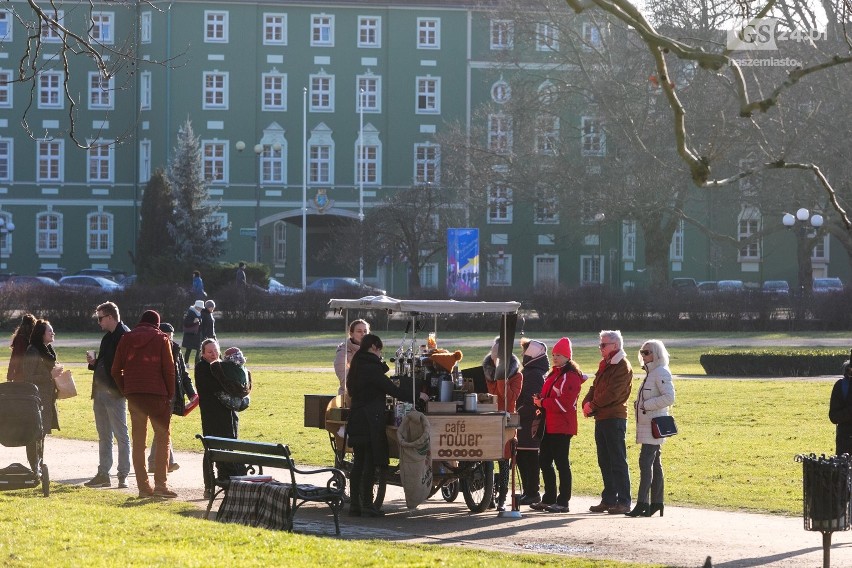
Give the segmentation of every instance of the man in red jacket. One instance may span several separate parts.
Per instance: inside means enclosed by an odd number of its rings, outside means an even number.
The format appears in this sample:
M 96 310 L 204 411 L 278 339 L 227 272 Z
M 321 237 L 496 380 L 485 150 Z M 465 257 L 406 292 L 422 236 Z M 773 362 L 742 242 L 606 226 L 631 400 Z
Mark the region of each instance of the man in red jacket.
M 171 402 L 175 389 L 175 368 L 169 337 L 159 330 L 160 316 L 156 311 L 148 310 L 142 314 L 139 322 L 133 330 L 123 335 L 118 345 L 112 367 L 112 375 L 121 391 L 127 399 L 131 418 L 132 458 L 140 498 L 154 496 L 169 498 L 178 496 L 166 486 L 170 433 Z M 149 419 L 154 431 L 154 442 L 156 446 L 154 479 L 155 485 L 151 487 L 146 468 L 145 452 L 147 441 L 147 426 Z

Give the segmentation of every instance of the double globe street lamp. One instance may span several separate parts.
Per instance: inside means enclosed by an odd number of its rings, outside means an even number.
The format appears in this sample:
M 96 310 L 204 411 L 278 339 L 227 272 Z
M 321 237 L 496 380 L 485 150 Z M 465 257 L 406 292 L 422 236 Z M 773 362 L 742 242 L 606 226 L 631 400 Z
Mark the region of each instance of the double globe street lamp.
M 798 283 L 800 291 L 806 295 L 810 295 L 812 288 L 812 278 L 811 251 L 816 240 L 816 236 L 824 223 L 824 217 L 817 213 L 812 214 L 807 208 L 799 208 L 794 215 L 790 213 L 785 213 L 782 218 L 783 225 L 791 230 L 798 226 L 797 241 Z M 808 235 L 811 230 L 815 230 L 814 234 Z
M 260 190 L 263 179 L 262 170 L 263 166 L 262 157 L 265 148 L 263 144 L 259 143 L 254 145 L 253 150 L 258 159 L 256 174 L 255 195 L 254 227 L 253 231 L 254 247 L 254 263 L 259 262 L 260 258 L 259 250 L 260 246 L 259 241 L 259 218 L 260 196 Z M 246 143 L 241 140 L 236 142 L 235 147 L 238 152 L 243 152 L 246 147 Z M 274 154 L 280 152 L 283 147 L 277 142 L 270 146 Z

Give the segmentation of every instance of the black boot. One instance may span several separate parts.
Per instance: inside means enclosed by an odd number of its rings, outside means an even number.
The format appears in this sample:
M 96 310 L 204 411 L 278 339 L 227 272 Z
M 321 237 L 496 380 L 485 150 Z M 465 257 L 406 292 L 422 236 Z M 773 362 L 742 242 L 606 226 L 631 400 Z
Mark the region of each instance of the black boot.
M 629 517 L 634 517 L 647 516 L 647 511 L 649 507 L 648 503 L 637 502 L 633 509 L 629 512 L 624 514 Z
M 350 517 L 360 517 L 362 513 L 361 500 L 357 493 L 353 492 L 350 499 L 349 514 Z
M 644 514 L 644 516 L 649 517 L 653 516 L 655 512 L 659 511 L 661 518 L 664 513 L 664 503 L 651 503 L 647 510 Z

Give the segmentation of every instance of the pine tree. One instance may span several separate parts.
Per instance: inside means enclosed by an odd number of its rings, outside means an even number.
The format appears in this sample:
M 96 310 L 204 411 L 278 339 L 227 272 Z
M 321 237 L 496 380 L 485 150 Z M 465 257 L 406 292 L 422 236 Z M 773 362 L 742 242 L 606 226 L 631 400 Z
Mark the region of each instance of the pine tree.
M 168 170 L 168 177 L 174 195 L 175 207 L 173 218 L 168 225 L 168 231 L 175 243 L 175 259 L 185 265 L 197 266 L 215 261 L 224 252 L 223 234 L 228 228 L 219 226 L 212 215 L 219 210 L 219 204 L 210 204 L 208 189 L 202 174 L 202 161 L 200 139 L 194 135 L 190 120 L 188 118 L 179 130 L 177 143 Z
M 168 227 L 173 218 L 175 209 L 173 193 L 163 169 L 157 169 L 146 185 L 141 204 L 141 221 L 135 259 L 136 271 L 142 281 L 159 281 L 158 267 L 166 261 L 174 260 L 175 242 L 169 232 Z

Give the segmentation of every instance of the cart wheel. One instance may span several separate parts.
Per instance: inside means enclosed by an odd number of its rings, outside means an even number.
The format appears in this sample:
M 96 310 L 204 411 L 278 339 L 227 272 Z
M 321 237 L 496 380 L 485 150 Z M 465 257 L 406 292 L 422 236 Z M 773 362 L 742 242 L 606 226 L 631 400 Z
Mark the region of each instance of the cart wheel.
M 41 481 L 43 496 L 48 497 L 50 492 L 49 483 L 49 474 L 47 466 L 43 463 L 41 466 Z
M 459 494 L 459 480 L 455 480 L 441 487 L 441 494 L 443 498 L 446 502 L 454 502 L 457 498 Z
M 492 499 L 494 488 L 494 464 L 491 460 L 486 462 L 478 462 L 460 481 L 460 488 L 466 504 L 471 511 L 477 513 L 485 511 L 490 503 Z
M 376 510 L 380 509 L 384 501 L 386 490 L 385 468 L 376 468 L 375 481 L 373 487 L 373 505 Z

